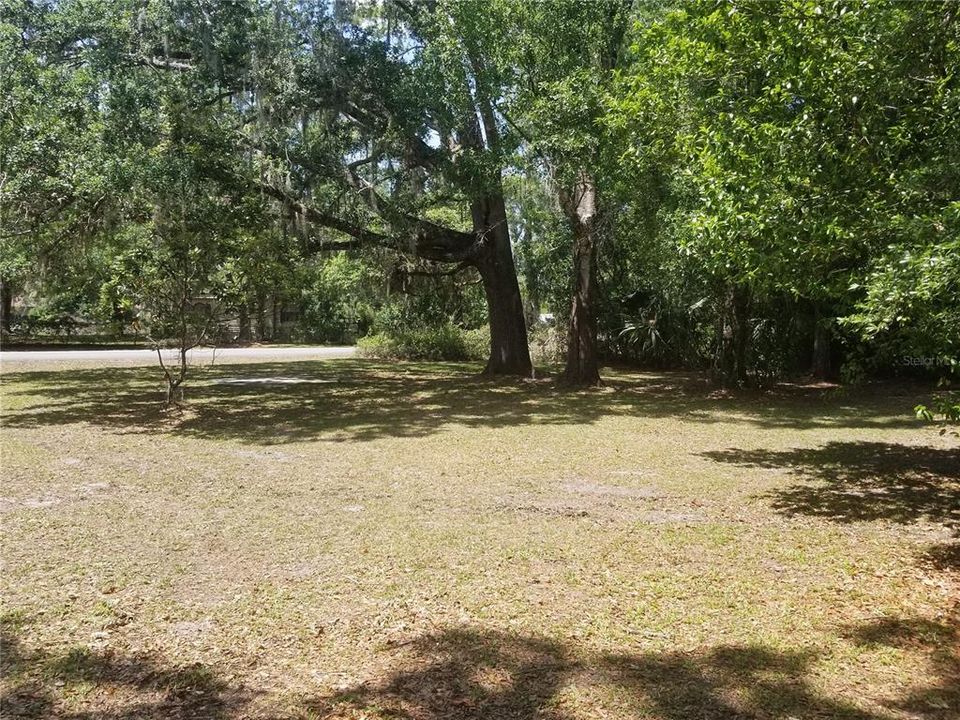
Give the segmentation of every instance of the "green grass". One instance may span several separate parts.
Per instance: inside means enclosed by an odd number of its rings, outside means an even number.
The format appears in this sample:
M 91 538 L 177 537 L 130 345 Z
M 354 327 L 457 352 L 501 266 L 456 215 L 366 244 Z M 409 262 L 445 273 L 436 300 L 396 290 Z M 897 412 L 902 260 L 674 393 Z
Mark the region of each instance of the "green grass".
M 243 717 L 418 718 L 953 718 L 960 708 L 957 530 L 960 526 L 960 449 L 911 417 L 916 391 L 890 386 L 852 393 L 784 385 L 769 393 L 716 394 L 694 374 L 609 372 L 603 390 L 565 393 L 548 381 L 492 382 L 477 377 L 474 365 L 340 361 L 256 363 L 197 368 L 182 412 L 162 412 L 156 368 L 62 366 L 5 372 L 3 379 L 3 716 L 91 718 Z

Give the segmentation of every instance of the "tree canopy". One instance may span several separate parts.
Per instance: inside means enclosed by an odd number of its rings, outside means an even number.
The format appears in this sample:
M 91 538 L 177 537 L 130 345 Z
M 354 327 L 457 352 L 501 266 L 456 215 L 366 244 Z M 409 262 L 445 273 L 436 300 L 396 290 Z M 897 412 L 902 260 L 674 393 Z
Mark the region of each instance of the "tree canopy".
M 951 2 L 885 3 L 852 0 L 764 2 L 600 0 L 456 0 L 352 2 L 348 0 L 14 0 L 0 15 L 0 222 L 4 333 L 15 332 L 13 296 L 29 298 L 27 318 L 88 317 L 168 338 L 186 309 L 213 308 L 237 321 L 242 341 L 295 310 L 300 338 L 335 341 L 417 327 L 489 332 L 488 373 L 530 375 L 529 333 L 550 334 L 549 317 L 557 319 L 570 383 L 597 383 L 601 357 L 709 369 L 726 385 L 750 383 L 798 372 L 850 378 L 932 367 L 949 376 L 960 353 L 960 118 L 958 6 Z

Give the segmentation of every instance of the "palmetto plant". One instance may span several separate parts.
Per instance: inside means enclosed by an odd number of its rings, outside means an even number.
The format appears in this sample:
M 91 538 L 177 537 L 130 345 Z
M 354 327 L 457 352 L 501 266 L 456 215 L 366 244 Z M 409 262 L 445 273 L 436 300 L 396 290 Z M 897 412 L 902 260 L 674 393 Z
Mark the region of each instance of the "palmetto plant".
M 629 344 L 638 349 L 640 355 L 655 355 L 660 352 L 662 346 L 666 343 L 657 326 L 656 314 L 652 313 L 646 320 L 627 321 L 620 332 L 619 337 L 624 338 Z

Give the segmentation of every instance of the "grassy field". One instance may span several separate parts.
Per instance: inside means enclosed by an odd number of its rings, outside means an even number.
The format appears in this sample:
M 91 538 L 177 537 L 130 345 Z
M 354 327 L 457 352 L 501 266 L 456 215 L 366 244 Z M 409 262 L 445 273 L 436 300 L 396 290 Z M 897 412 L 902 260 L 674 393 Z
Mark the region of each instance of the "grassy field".
M 602 390 L 569 393 L 545 381 L 492 383 L 475 377 L 476 366 L 337 361 L 226 365 L 198 370 L 182 413 L 161 413 L 156 368 L 6 368 L 3 379 L 2 479 L 3 718 L 125 718 L 549 718 L 957 718 L 960 714 L 960 459 L 958 443 L 911 418 L 917 391 L 893 386 L 848 392 L 785 385 L 770 393 L 714 394 L 697 376 L 609 371 Z

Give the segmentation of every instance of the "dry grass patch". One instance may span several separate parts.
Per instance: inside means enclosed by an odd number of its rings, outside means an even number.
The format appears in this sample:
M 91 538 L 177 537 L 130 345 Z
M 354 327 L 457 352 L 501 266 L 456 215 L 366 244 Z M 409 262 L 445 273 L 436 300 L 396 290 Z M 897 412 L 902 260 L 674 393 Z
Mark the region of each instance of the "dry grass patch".
M 960 524 L 960 449 L 909 416 L 916 397 L 908 388 L 844 394 L 821 388 L 785 387 L 771 393 L 717 396 L 694 375 L 611 372 L 603 390 L 565 393 L 548 382 L 488 382 L 469 365 L 340 361 L 257 363 L 198 368 L 183 413 L 162 413 L 155 369 L 138 367 L 27 369 L 3 377 L 3 717 L 48 718 L 667 718 L 953 718 L 960 712 L 957 533 Z

